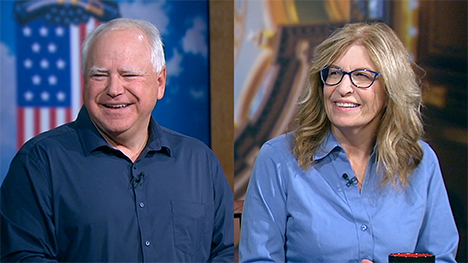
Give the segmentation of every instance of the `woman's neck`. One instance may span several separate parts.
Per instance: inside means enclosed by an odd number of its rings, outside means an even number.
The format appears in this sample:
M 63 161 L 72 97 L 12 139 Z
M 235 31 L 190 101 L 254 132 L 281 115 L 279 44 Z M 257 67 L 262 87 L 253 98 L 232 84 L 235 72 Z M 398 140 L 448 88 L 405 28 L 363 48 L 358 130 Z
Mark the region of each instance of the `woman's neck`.
M 360 191 L 365 178 L 367 168 L 370 156 L 372 152 L 375 142 L 375 132 L 363 132 L 363 130 L 360 132 L 354 132 L 348 130 L 344 131 L 337 128 L 332 128 L 332 132 L 337 140 L 343 148 L 350 163 L 354 173 L 359 182 L 358 186 Z

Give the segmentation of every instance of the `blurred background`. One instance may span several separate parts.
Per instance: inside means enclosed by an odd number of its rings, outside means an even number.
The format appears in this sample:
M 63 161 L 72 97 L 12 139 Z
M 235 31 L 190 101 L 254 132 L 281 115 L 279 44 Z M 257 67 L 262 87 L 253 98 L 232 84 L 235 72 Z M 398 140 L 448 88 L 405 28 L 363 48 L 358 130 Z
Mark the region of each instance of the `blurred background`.
M 438 155 L 453 211 L 460 235 L 460 244 L 457 258 L 457 262 L 467 262 L 467 162 L 467 140 L 467 0 L 408 0 L 394 1 L 372 0 L 236 0 L 234 9 L 234 158 L 235 198 L 241 213 L 241 206 L 248 184 L 252 167 L 261 146 L 264 142 L 285 132 L 295 113 L 297 98 L 302 92 L 314 47 L 326 38 L 333 30 L 347 22 L 358 21 L 383 21 L 392 27 L 398 34 L 415 62 L 425 71 L 424 81 L 424 116 L 426 132 L 424 139 L 432 146 Z M 236 227 L 237 235 L 239 225 L 237 220 Z

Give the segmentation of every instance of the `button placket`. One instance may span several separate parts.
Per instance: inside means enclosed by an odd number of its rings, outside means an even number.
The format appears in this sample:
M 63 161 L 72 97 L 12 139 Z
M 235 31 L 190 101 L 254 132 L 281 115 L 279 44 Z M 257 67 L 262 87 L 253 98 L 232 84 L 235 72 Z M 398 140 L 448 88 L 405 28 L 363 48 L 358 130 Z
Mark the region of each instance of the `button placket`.
M 139 209 L 136 209 L 136 215 L 138 219 L 138 223 L 141 235 L 142 246 L 149 249 L 152 245 L 150 232 L 148 228 L 148 212 L 146 208 L 147 203 L 146 202 L 146 193 L 144 185 L 145 176 L 145 172 L 141 171 L 141 167 L 136 165 L 136 162 L 131 169 L 132 175 L 133 180 L 134 178 L 133 189 L 135 206 Z M 147 252 L 143 252 L 143 257 L 146 258 Z

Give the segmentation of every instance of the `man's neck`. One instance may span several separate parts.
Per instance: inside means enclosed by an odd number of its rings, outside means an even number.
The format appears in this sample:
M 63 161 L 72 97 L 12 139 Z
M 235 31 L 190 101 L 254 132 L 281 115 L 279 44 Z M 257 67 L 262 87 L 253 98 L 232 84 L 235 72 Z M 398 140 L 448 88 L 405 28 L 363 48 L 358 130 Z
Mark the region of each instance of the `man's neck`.
M 142 130 L 139 134 L 131 136 L 127 136 L 126 134 L 118 134 L 112 135 L 102 131 L 99 128 L 98 130 L 104 138 L 109 144 L 113 148 L 119 150 L 123 153 L 130 159 L 134 162 L 137 160 L 141 153 L 144 149 L 147 143 L 149 137 L 149 133 L 148 129 Z

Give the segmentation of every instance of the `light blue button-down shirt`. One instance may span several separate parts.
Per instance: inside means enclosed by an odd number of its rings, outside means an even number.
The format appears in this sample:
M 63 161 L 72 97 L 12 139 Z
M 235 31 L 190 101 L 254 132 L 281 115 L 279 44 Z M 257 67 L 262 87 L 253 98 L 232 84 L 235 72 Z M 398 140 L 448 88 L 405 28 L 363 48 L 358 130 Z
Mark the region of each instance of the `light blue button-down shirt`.
M 357 185 L 348 183 L 355 175 L 343 149 L 330 132 L 321 149 L 314 157 L 315 163 L 307 172 L 301 169 L 291 152 L 291 134 L 283 135 L 264 144 L 257 158 L 246 196 L 242 220 L 240 247 L 240 262 L 272 261 L 277 262 L 360 262 L 363 258 L 376 262 L 388 262 L 388 254 L 396 252 L 429 252 L 436 255 L 437 262 L 455 262 L 455 256 L 458 244 L 458 233 L 453 217 L 436 155 L 427 143 L 420 141 L 424 154 L 423 160 L 413 173 L 408 186 L 404 192 L 399 192 L 390 186 L 384 187 L 379 186 L 381 179 L 377 172 L 375 152 L 371 155 L 361 193 Z M 345 173 L 349 176 L 347 180 L 342 177 Z

